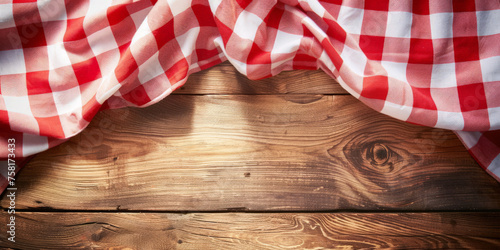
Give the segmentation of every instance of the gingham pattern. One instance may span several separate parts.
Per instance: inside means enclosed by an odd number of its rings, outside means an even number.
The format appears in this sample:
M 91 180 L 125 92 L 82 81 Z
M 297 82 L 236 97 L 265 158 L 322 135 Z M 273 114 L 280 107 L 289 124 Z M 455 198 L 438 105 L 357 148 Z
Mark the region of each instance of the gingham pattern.
M 91 0 L 72 1 L 66 0 L 0 0 L 0 157 L 7 158 L 7 138 L 15 138 L 17 159 L 39 153 L 82 131 L 100 109 L 133 106 L 143 107 L 157 102 L 185 83 L 188 74 L 213 66 L 227 59 L 242 73 L 253 79 L 273 76 L 284 70 L 320 68 L 333 77 L 351 94 L 377 111 L 411 123 L 454 130 L 481 165 L 497 178 L 500 174 L 500 135 L 494 131 L 500 129 L 500 1 L 483 0 L 429 1 L 379 0 L 279 1 L 168 0 L 162 1 Z M 0 176 L 0 187 L 6 188 L 6 180 Z M 462 131 L 493 131 L 484 133 Z

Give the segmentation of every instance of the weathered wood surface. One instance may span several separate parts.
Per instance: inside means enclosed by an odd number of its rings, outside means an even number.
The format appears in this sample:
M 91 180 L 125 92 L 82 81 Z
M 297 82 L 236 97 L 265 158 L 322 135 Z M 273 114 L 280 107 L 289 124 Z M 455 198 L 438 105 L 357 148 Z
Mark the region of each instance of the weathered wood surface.
M 441 210 L 491 210 L 500 208 L 500 185 L 478 166 L 452 132 L 407 124 L 378 113 L 366 107 L 351 96 L 309 95 L 216 95 L 173 95 L 158 104 L 142 109 L 109 110 L 99 114 L 86 130 L 66 143 L 36 156 L 20 174 L 16 184 L 19 190 L 16 201 L 18 209 L 122 210 L 193 211 L 317 211 L 350 210 L 432 211 Z M 9 206 L 5 196 L 0 204 L 4 207 Z
M 387 248 L 410 249 L 445 248 L 496 249 L 500 244 L 500 185 L 478 166 L 452 132 L 406 124 L 372 111 L 349 95 L 330 77 L 320 71 L 295 71 L 259 81 L 250 81 L 225 63 L 193 75 L 183 87 L 160 103 L 144 109 L 111 110 L 100 113 L 86 130 L 66 143 L 36 156 L 19 174 L 16 184 L 16 244 L 8 242 L 5 232 L 0 239 L 0 248 L 31 249 L 300 249 L 332 249 Z M 6 230 L 9 216 L 5 210 L 0 210 L 0 222 Z M 235 213 L 235 211 L 266 211 L 287 213 Z M 3 209 L 9 206 L 5 194 L 0 202 Z
M 300 70 L 283 72 L 273 77 L 255 81 L 249 79 L 245 76 L 241 74 L 228 62 L 225 62 L 216 66 L 200 72 L 191 75 L 183 86 L 172 94 L 273 94 L 349 94 L 334 79 L 322 71 L 316 71 Z
M 136 213 L 40 213 L 22 212 L 17 214 L 16 223 L 16 243 L 8 242 L 5 237 L 0 237 L 0 247 L 11 247 L 19 249 L 47 249 L 51 248 L 64 249 L 76 248 L 95 249 L 253 249 L 362 249 L 384 248 L 413 249 L 449 248 L 454 249 L 496 249 L 500 244 L 500 213 L 444 213 L 370 214 L 340 213 L 336 214 L 308 213 L 263 213 L 259 214 L 245 213 L 198 213 L 192 214 Z M 2 216 L 2 225 L 6 224 L 5 216 Z

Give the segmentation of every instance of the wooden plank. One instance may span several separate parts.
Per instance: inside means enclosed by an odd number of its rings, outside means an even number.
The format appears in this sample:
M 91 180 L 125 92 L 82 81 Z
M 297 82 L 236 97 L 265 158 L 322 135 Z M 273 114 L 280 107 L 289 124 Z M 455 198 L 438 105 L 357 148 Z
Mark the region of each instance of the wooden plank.
M 175 94 L 288 94 L 349 94 L 338 83 L 338 82 L 321 70 L 299 70 L 283 72 L 273 77 L 260 80 L 251 80 L 237 71 L 228 61 L 218 65 L 189 76 L 187 82 L 180 88 L 172 93 Z
M 64 249 L 76 248 L 95 249 L 321 249 L 371 249 L 375 248 L 422 249 L 448 248 L 455 249 L 496 249 L 500 244 L 500 213 L 429 213 L 397 214 L 315 213 L 284 213 L 280 214 L 270 213 L 255 214 L 249 213 L 201 213 L 189 214 L 141 213 L 43 213 L 19 212 L 16 216 L 16 243 L 8 242 L 4 233 L 0 239 L 0 246 L 21 249 L 47 249 L 51 248 Z M 2 226 L 7 224 L 6 213 L 2 211 Z
M 21 209 L 127 210 L 192 211 L 273 211 L 390 210 L 394 211 L 455 210 L 488 210 L 500 208 L 500 185 L 478 166 L 452 132 L 403 123 L 369 109 L 351 96 L 324 96 L 318 95 L 268 96 L 182 96 L 176 95 L 146 109 L 108 110 L 99 115 L 85 131 L 68 142 L 39 155 L 20 173 L 16 183 L 18 190 L 16 206 Z M 9 200 L 4 196 L 0 204 L 7 208 Z

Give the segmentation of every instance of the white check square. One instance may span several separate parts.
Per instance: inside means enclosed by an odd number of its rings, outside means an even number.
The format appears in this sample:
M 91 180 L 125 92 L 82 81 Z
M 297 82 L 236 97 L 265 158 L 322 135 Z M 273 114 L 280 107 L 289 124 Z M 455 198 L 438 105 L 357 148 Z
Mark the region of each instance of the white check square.
M 26 73 L 26 68 L 25 63 L 24 54 L 22 49 L 14 49 L 16 50 L 12 50 L 0 51 L 0 75 L 18 74 L 25 73 Z
M 154 55 L 149 58 L 146 62 L 139 66 L 139 69 L 138 78 L 142 85 L 143 84 L 147 82 L 152 79 L 153 79 L 162 74 L 165 72 L 162 67 L 158 59 L 158 54 L 160 53 L 155 53 Z
M 119 48 L 118 47 L 112 31 L 110 27 L 106 27 L 106 28 L 100 30 L 94 33 L 87 37 L 90 46 L 93 52 L 96 56 L 104 53 L 111 50 Z
M 480 60 L 481 69 L 483 81 L 486 82 L 500 81 L 500 56 L 496 56 L 487 58 Z
M 178 42 L 182 52 L 185 57 L 187 57 L 192 54 L 195 49 L 196 45 L 197 38 L 200 31 L 200 27 L 197 27 L 193 28 L 188 30 L 188 31 L 181 35 L 176 37 L 177 42 Z
M 488 114 L 491 128 L 497 129 L 500 128 L 500 107 L 491 107 L 493 108 L 488 108 Z
M 475 146 L 479 140 L 482 135 L 482 133 L 481 132 L 473 131 L 455 131 L 459 137 L 460 137 L 463 142 L 469 149 Z
M 299 47 L 301 42 L 302 36 L 292 34 L 278 30 L 276 36 L 273 48 L 271 53 L 274 54 L 283 54 L 292 53 L 298 50 Z
M 13 7 L 12 3 L 8 4 L 2 4 L 0 7 L 0 29 L 6 28 L 15 27 L 15 22 L 13 16 Z
M 182 1 L 174 0 L 167 0 L 173 15 L 175 16 L 183 12 L 189 8 L 191 7 L 191 0 L 180 0 Z
M 482 11 L 478 11 L 476 12 L 477 24 L 477 31 L 479 36 L 484 36 L 491 35 L 500 34 L 500 9 L 496 9 L 498 10 Z
M 493 160 L 487 168 L 491 173 L 497 177 L 497 179 L 500 178 L 500 154 L 498 154 Z
M 134 35 L 131 42 L 133 44 L 137 43 L 140 39 L 148 35 L 151 35 L 152 32 L 148 24 L 148 18 L 146 17 L 142 23 L 134 34 Z
M 351 48 L 347 46 L 344 46 L 344 48 L 341 54 L 341 58 L 345 61 L 342 62 L 350 69 L 355 73 L 360 76 L 363 76 L 364 74 L 365 67 L 368 59 L 367 59 L 366 55 L 362 52 Z
M 412 106 L 406 106 L 397 104 L 387 101 L 385 101 L 383 109 L 380 112 L 387 115 L 392 116 L 398 119 L 405 121 L 408 119 L 411 114 L 412 110 Z
M 406 12 L 395 11 L 393 12 L 388 12 L 387 14 L 388 16 L 385 36 L 389 37 L 406 38 L 411 38 L 412 17 L 412 13 Z
M 50 70 L 59 68 L 72 65 L 71 64 L 71 62 L 62 42 L 57 44 L 47 46 L 48 57 L 49 63 L 49 68 Z
M 441 88 L 456 87 L 457 85 L 456 75 L 455 68 L 455 64 L 453 63 L 449 63 L 445 64 L 433 64 L 432 66 L 431 85 L 432 88 Z
M 453 112 L 439 111 L 438 109 L 438 118 L 435 127 L 440 128 L 442 128 L 454 130 L 462 130 L 464 127 L 464 120 L 463 116 L 461 112 Z
M 453 22 L 453 13 L 436 13 L 430 15 L 431 35 L 433 39 L 448 38 L 453 38 L 453 29 L 451 29 Z
M 47 149 L 48 149 L 48 138 L 45 136 L 34 135 L 25 133 L 24 132 L 23 137 L 22 150 L 23 156 L 27 156 L 35 154 L 43 151 Z
M 246 11 L 242 11 L 239 16 L 235 24 L 234 31 L 238 36 L 242 38 L 247 39 L 253 40 L 257 31 L 263 20 L 261 19 L 256 15 L 250 12 Z
M 361 29 L 363 20 L 363 16 L 364 10 L 362 9 L 353 8 L 345 6 L 342 6 L 339 13 L 338 19 L 338 23 L 343 27 L 346 32 L 353 34 L 361 34 Z
M 65 0 L 38 0 L 37 2 L 38 10 L 39 8 L 40 17 L 43 22 L 56 21 L 60 21 L 67 20 L 66 9 L 65 4 Z
M 387 72 L 388 77 L 396 79 L 402 82 L 407 82 L 406 71 L 407 67 L 407 63 L 403 63 L 387 61 L 381 61 L 381 64 L 383 67 Z
M 55 103 L 58 114 L 61 115 L 73 112 L 81 112 L 82 104 L 81 96 L 80 91 L 80 87 L 78 86 L 68 89 L 68 90 L 53 92 L 54 103 Z
M 5 104 L 6 110 L 10 111 L 8 112 L 13 112 L 30 116 L 33 116 L 29 102 L 29 97 L 27 96 L 9 96 L 3 95 L 3 97 Z

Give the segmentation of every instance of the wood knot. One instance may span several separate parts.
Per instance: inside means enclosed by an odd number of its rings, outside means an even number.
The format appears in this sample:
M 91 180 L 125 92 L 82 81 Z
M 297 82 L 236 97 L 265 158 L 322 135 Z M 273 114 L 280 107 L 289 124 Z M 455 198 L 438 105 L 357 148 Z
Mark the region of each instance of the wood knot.
M 348 143 L 343 150 L 346 157 L 352 165 L 360 170 L 369 172 L 376 175 L 382 175 L 387 173 L 394 172 L 399 165 L 404 164 L 404 161 L 399 154 L 392 150 L 385 142 L 380 140 L 376 141 L 371 141 L 369 137 L 358 137 Z
M 389 160 L 391 156 L 391 151 L 384 145 L 379 143 L 375 143 L 371 145 L 371 147 L 366 151 L 367 153 L 366 158 L 370 160 L 372 165 L 375 165 L 380 166 L 385 164 Z
M 406 172 L 421 159 L 409 151 L 412 145 L 393 137 L 388 133 L 381 134 L 364 132 L 360 132 L 347 139 L 341 151 L 345 159 L 342 159 L 338 145 L 331 148 L 328 152 L 338 162 L 344 163 L 347 168 L 359 182 L 373 190 L 377 189 L 378 191 L 383 192 L 399 184 L 395 181 L 399 175 Z

